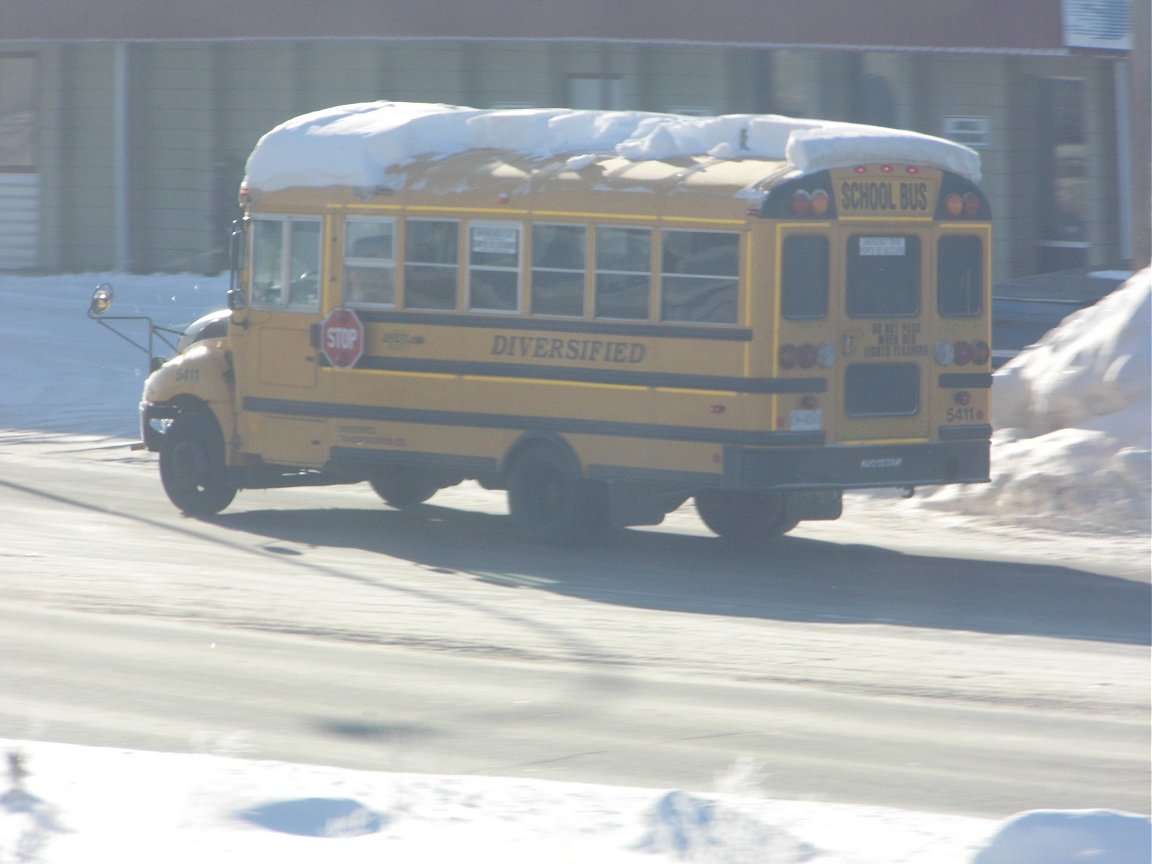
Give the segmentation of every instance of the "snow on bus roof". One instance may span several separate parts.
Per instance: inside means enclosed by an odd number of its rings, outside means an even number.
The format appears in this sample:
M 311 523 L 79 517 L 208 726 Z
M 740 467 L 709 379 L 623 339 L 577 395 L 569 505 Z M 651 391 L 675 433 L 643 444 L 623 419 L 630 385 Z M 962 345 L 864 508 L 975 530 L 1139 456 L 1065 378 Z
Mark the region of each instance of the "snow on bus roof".
M 704 156 L 726 159 L 755 158 L 788 162 L 796 170 L 806 172 L 878 161 L 898 161 L 939 166 L 979 182 L 981 164 L 977 152 L 953 142 L 915 132 L 840 122 L 745 114 L 705 117 L 644 112 L 561 109 L 479 109 L 448 105 L 381 101 L 340 106 L 303 115 L 275 127 L 261 138 L 247 161 L 247 181 L 250 188 L 270 192 L 295 186 L 314 187 L 344 185 L 359 188 L 399 188 L 404 177 L 393 170 L 419 158 L 446 157 L 477 148 L 503 150 L 541 158 L 568 157 L 574 169 L 595 157 L 610 155 L 634 161 Z

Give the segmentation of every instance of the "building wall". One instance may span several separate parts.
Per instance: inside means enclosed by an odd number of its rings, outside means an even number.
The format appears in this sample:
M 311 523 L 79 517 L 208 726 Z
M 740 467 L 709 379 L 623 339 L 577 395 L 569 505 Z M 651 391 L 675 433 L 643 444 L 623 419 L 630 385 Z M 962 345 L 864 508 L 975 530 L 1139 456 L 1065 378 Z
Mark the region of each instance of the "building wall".
M 770 112 L 903 126 L 932 134 L 945 134 L 945 117 L 976 118 L 987 127 L 983 180 L 997 218 L 995 262 L 997 279 L 1038 272 L 1044 202 L 1050 198 L 1051 177 L 1037 153 L 1045 123 L 1037 94 L 1046 78 L 1083 80 L 1084 126 L 1083 190 L 1089 265 L 1111 265 L 1119 253 L 1112 61 L 1098 57 L 780 49 L 603 42 L 537 42 L 362 39 L 317 41 L 74 43 L 38 47 L 41 214 L 40 261 L 45 270 L 217 271 L 225 266 L 224 245 L 246 156 L 262 132 L 291 117 L 331 105 L 379 99 L 497 105 L 600 107 L 662 111 Z M 128 155 L 125 175 L 118 174 L 115 117 L 124 116 Z M 128 214 L 116 212 L 120 200 L 128 200 Z M 116 88 L 120 73 L 127 77 L 124 92 Z M 127 99 L 117 115 L 118 91 Z
M 114 100 L 113 54 L 109 46 L 76 46 L 46 49 L 38 54 L 43 95 L 37 113 L 38 124 L 39 172 L 44 193 L 40 217 L 42 242 L 40 253 L 43 268 L 53 270 L 104 270 L 114 266 L 115 239 L 112 203 L 114 190 L 113 161 L 114 148 L 113 129 L 110 123 Z

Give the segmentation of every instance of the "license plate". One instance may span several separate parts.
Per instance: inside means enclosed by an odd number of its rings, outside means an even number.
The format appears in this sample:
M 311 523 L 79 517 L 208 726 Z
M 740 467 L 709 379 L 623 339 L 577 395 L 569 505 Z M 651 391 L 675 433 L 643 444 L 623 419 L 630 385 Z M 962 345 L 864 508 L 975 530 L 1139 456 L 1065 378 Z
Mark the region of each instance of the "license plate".
M 792 410 L 790 416 L 790 431 L 819 431 L 823 429 L 822 418 L 822 410 Z

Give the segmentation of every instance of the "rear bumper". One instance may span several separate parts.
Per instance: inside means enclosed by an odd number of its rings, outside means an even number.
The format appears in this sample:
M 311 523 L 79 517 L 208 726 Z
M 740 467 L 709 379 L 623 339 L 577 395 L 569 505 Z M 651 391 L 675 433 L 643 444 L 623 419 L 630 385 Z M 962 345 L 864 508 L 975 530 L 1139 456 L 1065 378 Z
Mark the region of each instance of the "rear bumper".
M 761 449 L 733 446 L 726 448 L 726 485 L 746 489 L 787 488 L 796 489 L 910 487 L 914 486 L 988 482 L 990 478 L 990 442 L 985 439 L 916 444 L 864 445 Z

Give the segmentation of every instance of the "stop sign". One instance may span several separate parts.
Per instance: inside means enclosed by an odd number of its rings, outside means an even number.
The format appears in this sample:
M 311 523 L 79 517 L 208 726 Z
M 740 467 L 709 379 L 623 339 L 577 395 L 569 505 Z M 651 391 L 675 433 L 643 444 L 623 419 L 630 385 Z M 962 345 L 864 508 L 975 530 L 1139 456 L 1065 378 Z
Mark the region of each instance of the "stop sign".
M 365 338 L 365 333 L 363 325 L 357 314 L 351 309 L 341 308 L 332 311 L 321 324 L 320 333 L 320 346 L 324 356 L 332 367 L 348 368 L 355 366 L 363 354 Z

